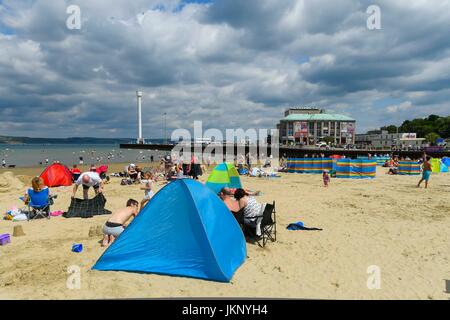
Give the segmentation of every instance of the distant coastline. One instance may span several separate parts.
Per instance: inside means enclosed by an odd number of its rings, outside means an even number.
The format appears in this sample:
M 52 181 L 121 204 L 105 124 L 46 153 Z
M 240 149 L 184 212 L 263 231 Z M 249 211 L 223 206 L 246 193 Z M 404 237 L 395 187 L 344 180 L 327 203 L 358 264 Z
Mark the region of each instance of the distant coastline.
M 76 145 L 87 144 L 91 145 L 116 144 L 120 144 L 134 142 L 136 139 L 128 138 L 105 138 L 83 137 L 59 138 L 40 138 L 22 137 L 4 136 L 0 136 L 0 144 L 13 145 L 25 145 L 29 144 L 36 145 L 46 145 L 61 144 Z M 163 142 L 163 139 L 149 139 L 146 141 L 154 143 L 159 143 Z

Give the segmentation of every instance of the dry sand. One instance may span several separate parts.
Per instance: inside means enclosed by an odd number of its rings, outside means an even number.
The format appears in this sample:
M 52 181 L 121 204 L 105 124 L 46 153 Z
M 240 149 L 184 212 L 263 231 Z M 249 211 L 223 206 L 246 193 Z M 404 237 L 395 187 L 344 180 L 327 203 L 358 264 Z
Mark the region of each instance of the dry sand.
M 248 244 L 248 258 L 229 284 L 177 277 L 121 272 L 105 272 L 89 270 L 104 250 L 99 244 L 100 236 L 89 237 L 89 228 L 104 224 L 107 215 L 90 219 L 65 219 L 61 217 L 25 222 L 0 221 L 0 233 L 12 233 L 13 225 L 22 224 L 26 236 L 12 238 L 12 244 L 0 247 L 0 298 L 21 299 L 81 299 L 175 297 L 251 297 L 351 299 L 450 299 L 450 294 L 445 292 L 445 280 L 450 280 L 450 174 L 432 174 L 429 190 L 415 188 L 418 176 L 387 176 L 384 168 L 378 168 L 377 178 L 373 180 L 355 180 L 333 179 L 328 190 L 322 186 L 321 175 L 283 174 L 279 179 L 242 178 L 245 188 L 263 191 L 260 201 L 276 201 L 278 228 L 278 241 L 267 245 L 264 249 Z M 30 178 L 41 170 L 40 169 L 16 169 L 14 173 L 0 172 L 0 213 L 15 205 L 20 206 L 19 196 L 24 192 Z M 107 208 L 115 211 L 130 197 L 140 200 L 143 196 L 138 186 L 120 186 L 116 177 L 106 186 Z M 81 268 L 81 290 L 71 290 L 66 287 L 68 266 L 76 265 Z M 368 268 L 372 265 L 379 266 L 381 273 L 381 288 L 373 291 L 367 288 Z M 69 204 L 71 187 L 53 189 L 59 196 L 51 210 L 66 210 Z M 287 231 L 286 225 L 301 220 L 306 226 L 323 228 L 323 231 Z M 72 243 L 83 243 L 83 253 L 71 253 Z

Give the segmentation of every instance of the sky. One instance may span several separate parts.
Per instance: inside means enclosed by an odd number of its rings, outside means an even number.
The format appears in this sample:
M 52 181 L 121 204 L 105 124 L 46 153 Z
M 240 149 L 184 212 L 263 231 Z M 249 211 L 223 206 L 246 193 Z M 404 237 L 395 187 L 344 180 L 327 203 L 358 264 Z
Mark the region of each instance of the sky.
M 311 106 L 354 117 L 359 133 L 389 124 L 401 124 L 404 120 L 433 114 L 450 115 L 450 0 L 430 1 L 425 0 L 367 1 L 345 0 L 217 0 L 209 1 L 151 0 L 0 0 L 0 135 L 47 137 L 136 137 L 136 90 L 143 91 L 143 129 L 145 138 L 162 138 L 165 118 L 168 135 L 176 128 L 192 129 L 194 121 L 203 121 L 203 128 L 231 129 L 236 128 L 273 129 L 288 107 Z M 370 30 L 367 26 L 367 8 L 372 4 L 379 5 L 381 29 Z M 69 29 L 67 7 L 77 5 L 80 9 L 81 29 Z

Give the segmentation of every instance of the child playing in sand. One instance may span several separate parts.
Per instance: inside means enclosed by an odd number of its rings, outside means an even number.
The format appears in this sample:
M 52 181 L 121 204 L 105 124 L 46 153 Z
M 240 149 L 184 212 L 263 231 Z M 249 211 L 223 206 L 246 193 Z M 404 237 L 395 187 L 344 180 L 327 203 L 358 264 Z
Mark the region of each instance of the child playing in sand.
M 125 230 L 124 224 L 129 220 L 131 216 L 135 216 L 138 214 L 139 204 L 135 199 L 129 199 L 126 204 L 126 208 L 120 209 L 112 214 L 109 219 L 105 224 L 103 228 L 104 238 L 103 236 L 102 245 L 104 247 L 108 246 Z
M 432 159 L 428 156 L 426 156 L 423 165 L 423 170 L 422 177 L 417 186 L 417 187 L 421 187 L 420 186 L 423 181 L 425 181 L 425 188 L 429 187 L 428 186 L 428 182 L 431 175 L 432 169 L 430 161 Z
M 330 178 L 328 170 L 324 170 L 323 173 L 323 179 L 324 187 L 328 187 L 330 180 Z
M 141 190 L 144 190 L 144 197 L 142 201 L 141 202 L 140 210 L 142 210 L 142 209 L 153 196 L 154 195 L 153 188 L 153 175 L 150 171 L 146 171 L 148 172 L 145 172 L 144 177 L 147 181 L 145 183 L 143 187 L 141 187 Z

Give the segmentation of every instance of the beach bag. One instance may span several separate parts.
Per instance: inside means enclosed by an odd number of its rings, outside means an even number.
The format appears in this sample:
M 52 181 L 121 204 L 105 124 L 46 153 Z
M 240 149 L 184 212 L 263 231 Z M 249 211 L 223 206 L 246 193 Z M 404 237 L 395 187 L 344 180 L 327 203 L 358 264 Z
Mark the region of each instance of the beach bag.
M 20 213 L 22 214 L 15 215 L 12 220 L 14 222 L 20 221 L 24 221 L 28 220 L 28 218 L 26 214 L 24 213 Z

